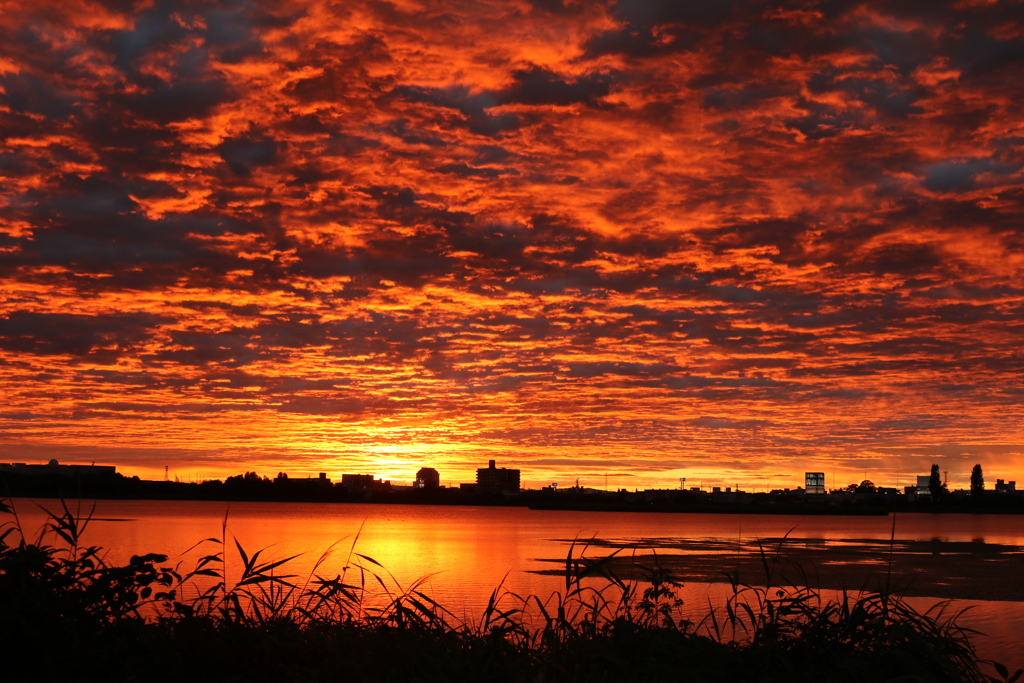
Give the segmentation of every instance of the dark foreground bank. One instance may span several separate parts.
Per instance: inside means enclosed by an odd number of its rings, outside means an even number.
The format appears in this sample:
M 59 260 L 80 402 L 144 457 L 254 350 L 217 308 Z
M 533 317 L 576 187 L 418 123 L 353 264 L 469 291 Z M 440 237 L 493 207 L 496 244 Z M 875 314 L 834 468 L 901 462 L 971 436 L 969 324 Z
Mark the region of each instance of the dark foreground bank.
M 767 587 L 736 586 L 725 610 L 707 612 L 698 622 L 675 595 L 679 584 L 671 573 L 656 566 L 627 581 L 613 574 L 609 559 L 589 560 L 573 546 L 564 564 L 565 590 L 549 597 L 519 596 L 497 590 L 477 622 L 460 621 L 415 586 L 400 588 L 380 564 L 349 547 L 347 567 L 340 576 L 289 576 L 287 559 L 268 560 L 223 537 L 202 541 L 209 552 L 187 571 L 169 565 L 164 555 L 136 556 L 125 567 L 104 564 L 102 549 L 85 546 L 82 521 L 63 508 L 51 516 L 48 538 L 24 540 L 13 518 L 0 532 L 0 635 L 6 680 L 59 681 L 782 681 L 995 681 L 1013 679 L 997 667 L 977 660 L 968 634 L 952 620 L 919 614 L 895 595 L 868 593 L 829 602 L 812 590 L 779 587 L 771 582 L 772 557 L 764 556 Z

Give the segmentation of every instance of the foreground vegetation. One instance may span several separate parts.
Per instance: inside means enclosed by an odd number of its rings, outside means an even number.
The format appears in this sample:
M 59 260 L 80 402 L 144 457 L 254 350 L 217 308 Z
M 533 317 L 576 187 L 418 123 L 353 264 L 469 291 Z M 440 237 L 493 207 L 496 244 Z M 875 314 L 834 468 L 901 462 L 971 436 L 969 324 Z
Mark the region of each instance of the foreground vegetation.
M 121 567 L 103 562 L 101 549 L 81 544 L 88 520 L 64 508 L 53 513 L 37 539 L 27 539 L 14 516 L 0 531 L 0 634 L 7 680 L 60 681 L 505 681 L 1016 681 L 1002 666 L 978 661 L 966 630 L 956 624 L 956 615 L 917 612 L 894 593 L 844 594 L 831 601 L 815 590 L 773 586 L 775 554 L 761 549 L 767 588 L 733 583 L 732 595 L 720 610 L 708 606 L 696 622 L 677 596 L 678 579 L 656 566 L 642 571 L 642 578 L 625 580 L 610 572 L 608 558 L 592 560 L 575 544 L 566 557 L 564 590 L 545 599 L 496 588 L 480 618 L 471 624 L 458 619 L 415 584 L 404 588 L 372 558 L 356 553 L 355 535 L 341 575 L 321 576 L 325 554 L 304 580 L 286 573 L 289 559 L 265 560 L 262 552 L 248 553 L 236 541 L 228 563 L 226 517 L 221 537 L 204 540 L 199 547 L 209 549 L 187 573 L 155 554 L 137 556 Z

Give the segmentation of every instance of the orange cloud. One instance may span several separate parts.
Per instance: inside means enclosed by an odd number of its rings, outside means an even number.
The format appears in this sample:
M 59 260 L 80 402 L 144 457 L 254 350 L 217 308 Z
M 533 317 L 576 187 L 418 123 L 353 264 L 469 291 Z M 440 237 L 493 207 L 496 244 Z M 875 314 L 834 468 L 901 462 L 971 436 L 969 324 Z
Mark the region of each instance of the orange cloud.
M 977 458 L 993 473 L 1017 467 L 1024 448 L 1021 414 L 1022 254 L 1021 32 L 1008 3 L 950 6 L 938 13 L 868 2 L 754 7 L 745 3 L 555 2 L 428 3 L 166 3 L 125 9 L 98 2 L 17 5 L 0 19 L 0 278 L 0 362 L 4 365 L 0 441 L 13 453 L 108 460 L 128 471 L 157 472 L 167 461 L 186 471 L 225 476 L 244 469 L 368 472 L 399 479 L 428 464 L 456 482 L 492 456 L 521 464 L 527 485 L 615 472 L 632 486 L 671 485 L 681 476 L 746 486 L 793 485 L 805 469 L 863 473 L 886 485 L 937 460 L 964 481 Z

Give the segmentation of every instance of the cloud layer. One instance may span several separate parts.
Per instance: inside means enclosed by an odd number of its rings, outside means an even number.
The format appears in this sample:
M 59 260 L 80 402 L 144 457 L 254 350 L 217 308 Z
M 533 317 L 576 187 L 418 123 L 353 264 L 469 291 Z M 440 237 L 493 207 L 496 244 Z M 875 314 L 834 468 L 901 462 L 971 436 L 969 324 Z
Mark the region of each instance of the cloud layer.
M 145 468 L 231 473 L 241 466 L 372 473 L 402 479 L 426 463 L 464 482 L 487 457 L 521 465 L 528 484 L 611 473 L 624 485 L 669 485 L 679 476 L 749 486 L 797 483 L 806 468 L 894 483 L 897 473 L 924 473 L 933 459 L 964 481 L 974 461 L 1012 478 L 1024 463 L 1024 116 L 1024 24 L 1015 2 L 559 2 L 78 2 L 16 5 L 0 18 L 0 359 L 5 406 L 0 413 L 0 443 L 11 454 L 59 453 Z

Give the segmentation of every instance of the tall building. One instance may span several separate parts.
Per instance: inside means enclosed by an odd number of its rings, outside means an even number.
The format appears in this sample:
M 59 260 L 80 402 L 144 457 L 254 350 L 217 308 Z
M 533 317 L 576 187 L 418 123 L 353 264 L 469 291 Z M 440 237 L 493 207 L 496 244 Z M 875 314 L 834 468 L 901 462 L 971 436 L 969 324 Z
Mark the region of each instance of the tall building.
M 371 489 L 375 483 L 375 479 L 373 475 L 357 474 L 342 474 L 342 486 L 351 491 L 365 491 Z
M 916 494 L 919 496 L 931 496 L 930 483 L 931 479 L 930 475 L 917 475 L 916 480 Z
M 817 472 L 805 472 L 805 492 L 808 494 L 825 494 L 825 473 Z
M 492 495 L 506 493 L 518 493 L 520 486 L 520 469 L 496 468 L 495 460 L 489 460 L 488 468 L 481 468 L 477 470 L 477 489 L 479 493 Z
M 439 488 L 440 481 L 439 474 L 435 468 L 421 468 L 416 475 L 416 480 L 414 484 L 414 488 L 419 489 L 435 489 Z

